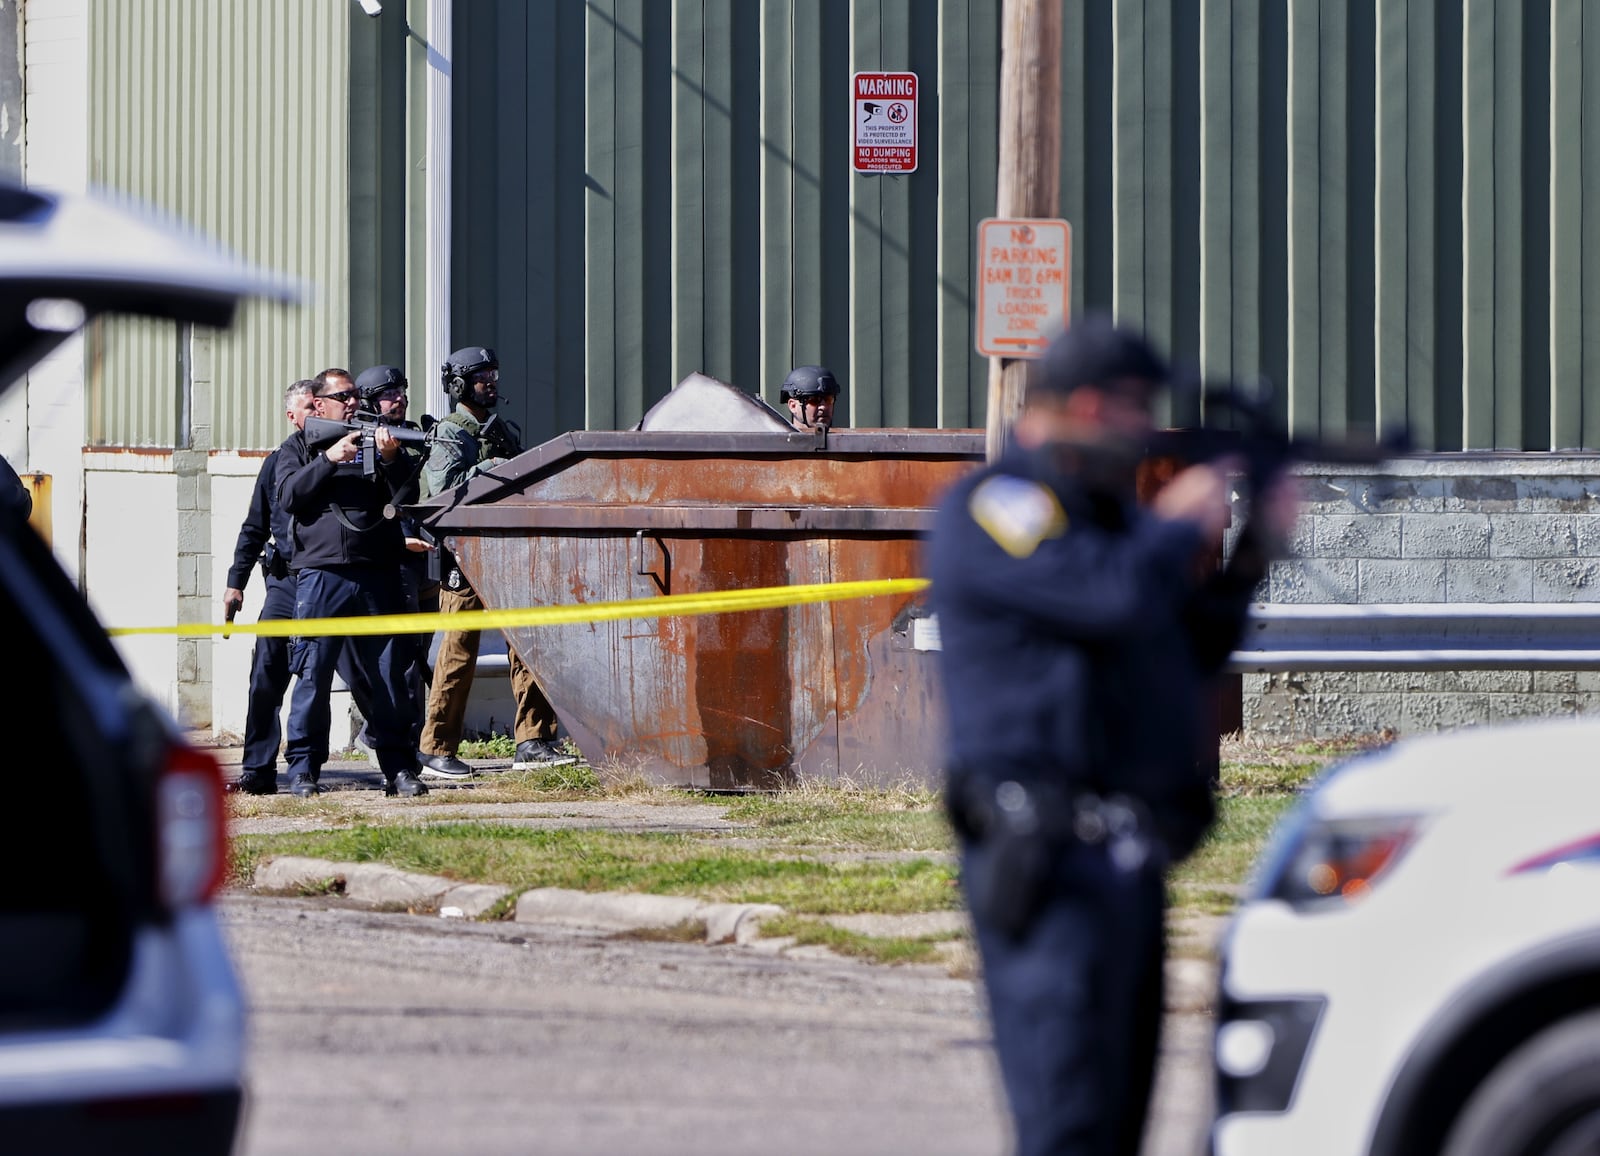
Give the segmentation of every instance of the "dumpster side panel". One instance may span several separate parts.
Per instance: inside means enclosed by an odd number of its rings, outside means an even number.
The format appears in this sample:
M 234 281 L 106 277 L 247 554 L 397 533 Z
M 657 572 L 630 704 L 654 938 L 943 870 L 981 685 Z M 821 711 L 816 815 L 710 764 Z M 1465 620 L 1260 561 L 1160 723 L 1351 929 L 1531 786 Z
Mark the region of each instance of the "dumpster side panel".
M 707 781 L 682 777 L 679 769 L 706 764 L 705 741 L 687 722 L 688 655 L 693 651 L 691 619 L 657 618 L 514 629 L 506 632 L 508 641 L 527 664 L 587 760 L 596 768 L 668 782 L 705 786 Z M 492 574 L 496 608 L 551 605 L 651 596 L 656 590 L 650 576 L 635 574 L 634 541 L 626 538 L 527 535 L 459 538 L 457 554 L 470 580 L 477 582 L 479 574 Z
M 979 460 L 976 438 L 924 431 L 847 431 L 823 443 L 742 450 L 733 435 L 575 433 L 519 456 L 434 517 L 434 526 L 449 535 L 469 579 L 491 607 L 567 605 L 676 594 L 915 576 L 921 571 L 919 542 L 940 494 Z M 904 595 L 745 612 L 517 629 L 507 632 L 590 764 L 673 785 L 733 789 L 781 787 L 803 777 L 882 783 L 936 779 L 943 727 L 932 656 L 913 647 L 911 624 L 921 605 Z
M 943 705 L 935 701 L 934 666 L 931 654 L 913 650 L 909 643 L 909 623 L 916 600 L 901 594 L 831 604 L 837 709 L 837 760 L 831 774 L 847 780 L 882 786 L 904 781 L 933 782 L 937 777 L 942 739 Z M 848 538 L 831 542 L 832 574 L 835 581 L 860 581 L 890 575 L 915 576 L 920 564 L 920 545 L 913 540 Z M 807 773 L 819 773 L 819 751 L 807 749 L 799 762 Z
M 824 631 L 797 628 L 800 607 L 702 616 L 697 619 L 697 643 L 692 668 L 694 720 L 706 737 L 708 777 L 712 788 L 775 788 L 791 781 L 796 750 L 806 741 L 814 741 L 824 716 L 808 704 L 832 701 L 832 638 Z M 684 576 L 685 589 L 722 590 L 816 582 L 826 570 L 826 550 L 812 550 L 805 541 L 719 537 L 700 539 L 700 573 Z

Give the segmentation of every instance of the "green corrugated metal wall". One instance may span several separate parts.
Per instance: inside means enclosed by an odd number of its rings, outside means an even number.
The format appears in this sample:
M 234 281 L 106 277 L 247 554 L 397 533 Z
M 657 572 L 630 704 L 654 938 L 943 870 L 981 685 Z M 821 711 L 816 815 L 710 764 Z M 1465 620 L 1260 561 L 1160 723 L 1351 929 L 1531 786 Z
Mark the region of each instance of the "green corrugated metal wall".
M 1073 305 L 1112 307 L 1212 373 L 1272 376 L 1285 422 L 1305 432 L 1405 421 L 1421 447 L 1499 449 L 1600 448 L 1600 309 L 1584 307 L 1586 287 L 1600 292 L 1600 227 L 1584 213 L 1600 186 L 1600 11 L 1577 0 L 1525 6 L 1517 0 L 1067 0 L 1064 6 L 1062 214 L 1074 224 Z M 530 12 L 518 0 L 457 4 L 457 145 L 478 159 L 457 174 L 456 334 L 499 343 L 508 365 L 525 366 L 531 389 L 522 418 L 536 437 L 570 427 L 627 425 L 689 369 L 701 369 L 770 395 L 789 364 L 821 359 L 844 378 L 852 423 L 970 425 L 982 421 L 986 368 L 970 353 L 974 226 L 993 206 L 999 0 L 559 0 Z M 914 69 L 925 87 L 921 170 L 905 178 L 859 177 L 848 169 L 847 82 L 854 69 Z
M 455 7 L 454 339 L 496 345 L 508 377 L 525 376 L 530 388 L 512 407 L 530 441 L 573 427 L 629 427 L 683 375 L 699 369 L 771 397 L 791 365 L 823 361 L 842 377 L 853 425 L 965 425 L 982 422 L 987 366 L 973 354 L 970 305 L 975 224 L 994 207 L 998 0 L 760 0 L 559 0 L 550 4 L 457 3 Z M 850 73 L 879 68 L 916 70 L 928 91 L 921 113 L 920 170 L 907 177 L 857 177 L 849 168 Z
M 1073 306 L 1113 307 L 1213 373 L 1272 375 L 1285 422 L 1306 431 L 1406 420 L 1419 445 L 1444 449 L 1600 449 L 1600 299 L 1600 216 L 1600 11 L 1580 0 L 1065 0 L 1062 213 L 1074 225 Z M 571 428 L 627 426 L 686 372 L 698 368 L 771 395 L 790 364 L 823 360 L 844 379 L 851 423 L 961 426 L 982 421 L 987 368 L 970 350 L 975 223 L 993 211 L 999 0 L 458 0 L 454 7 L 453 340 L 497 345 L 529 441 Z M 418 0 L 351 23 L 351 5 L 310 0 L 236 5 L 219 0 L 93 0 L 93 176 L 172 207 L 255 258 L 318 282 L 323 295 L 310 313 L 253 312 L 223 347 L 216 444 L 272 444 L 277 406 L 247 391 L 304 372 L 303 349 L 347 350 L 350 360 L 418 358 L 419 72 Z M 171 444 L 174 358 L 158 327 L 107 327 L 91 419 L 92 442 Z M 848 168 L 848 84 L 854 69 L 913 69 L 922 79 L 921 170 L 906 177 L 859 177 Z
M 90 181 L 168 209 L 251 260 L 314 285 L 315 299 L 306 307 L 247 305 L 233 328 L 214 341 L 212 411 L 194 414 L 201 423 L 211 418 L 211 444 L 218 448 L 271 446 L 286 433 L 281 399 L 285 385 L 349 354 L 350 263 L 347 100 L 350 48 L 348 5 L 318 0 L 237 3 L 233 0 L 92 0 L 90 7 Z M 178 338 L 172 323 L 111 320 L 90 335 L 88 445 L 171 448 L 182 440 L 178 425 Z

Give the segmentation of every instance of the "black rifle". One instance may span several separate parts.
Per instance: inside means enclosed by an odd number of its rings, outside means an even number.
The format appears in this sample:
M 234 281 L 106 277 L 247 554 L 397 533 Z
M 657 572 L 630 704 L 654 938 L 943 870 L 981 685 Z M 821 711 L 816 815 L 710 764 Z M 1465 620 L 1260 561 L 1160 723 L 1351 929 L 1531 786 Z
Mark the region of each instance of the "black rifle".
M 374 475 L 378 456 L 375 443 L 376 430 L 382 426 L 399 442 L 423 445 L 429 444 L 433 439 L 432 434 L 399 426 L 384 424 L 367 415 L 361 415 L 348 422 L 309 416 L 303 425 L 307 447 L 313 451 L 323 450 L 354 432 L 360 434 L 358 458 L 364 475 L 370 477 Z
M 1204 395 L 1208 416 L 1223 413 L 1234 416 L 1233 428 L 1170 429 L 1155 432 L 1147 444 L 1147 457 L 1173 458 L 1190 465 L 1235 456 L 1244 461 L 1244 475 L 1252 494 L 1258 494 L 1295 464 L 1305 462 L 1371 465 L 1410 451 L 1409 435 L 1402 429 L 1377 437 L 1326 440 L 1300 437 L 1282 432 L 1272 406 L 1274 387 L 1264 376 L 1250 393 L 1233 382 L 1207 388 Z

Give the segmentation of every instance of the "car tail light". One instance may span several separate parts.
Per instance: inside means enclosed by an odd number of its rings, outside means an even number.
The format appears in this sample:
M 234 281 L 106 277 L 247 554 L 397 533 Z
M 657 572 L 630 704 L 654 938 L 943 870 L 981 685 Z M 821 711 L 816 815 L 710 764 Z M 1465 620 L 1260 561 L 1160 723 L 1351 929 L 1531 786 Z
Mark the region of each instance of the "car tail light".
M 166 767 L 157 785 L 157 816 L 159 855 L 159 891 L 164 906 L 170 911 L 209 900 L 221 886 L 226 870 L 226 825 L 221 769 L 212 756 L 180 742 L 170 747 Z
M 1298 906 L 1336 906 L 1361 900 L 1381 875 L 1394 867 L 1414 840 L 1421 822 L 1416 815 L 1348 820 L 1310 820 L 1300 832 L 1297 840 L 1281 854 L 1274 876 L 1263 881 L 1262 897 L 1282 900 Z

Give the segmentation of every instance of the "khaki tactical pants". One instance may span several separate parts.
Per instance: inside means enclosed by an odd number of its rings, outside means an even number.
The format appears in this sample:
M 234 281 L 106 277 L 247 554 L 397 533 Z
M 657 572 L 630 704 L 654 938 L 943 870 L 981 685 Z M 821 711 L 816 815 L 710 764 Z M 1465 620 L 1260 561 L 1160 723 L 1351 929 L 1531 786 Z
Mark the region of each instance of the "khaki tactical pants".
M 462 739 L 467 701 L 473 681 L 480 642 L 479 631 L 445 631 L 439 645 L 427 707 L 427 718 L 419 745 L 425 754 L 454 755 Z M 516 709 L 513 736 L 518 743 L 531 739 L 554 739 L 558 731 L 555 712 L 515 649 L 508 646 L 511 680 Z M 476 591 L 460 593 L 441 588 L 439 595 L 442 614 L 484 609 Z

